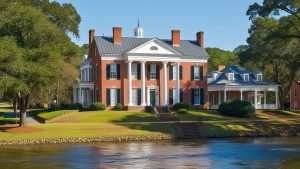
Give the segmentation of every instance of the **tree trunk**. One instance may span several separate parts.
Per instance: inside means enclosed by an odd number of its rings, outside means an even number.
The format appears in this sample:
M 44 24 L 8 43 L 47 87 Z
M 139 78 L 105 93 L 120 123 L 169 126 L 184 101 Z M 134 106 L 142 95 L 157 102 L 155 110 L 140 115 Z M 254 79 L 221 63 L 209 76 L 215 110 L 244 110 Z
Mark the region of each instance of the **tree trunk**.
M 29 102 L 29 95 L 25 95 L 25 96 L 20 93 L 19 92 L 16 96 L 18 103 L 20 111 L 20 125 L 18 126 L 22 127 L 27 125 L 26 120 L 26 113 Z
M 23 127 L 27 125 L 26 120 L 26 110 L 28 109 L 24 108 L 20 108 L 20 125 L 18 126 Z

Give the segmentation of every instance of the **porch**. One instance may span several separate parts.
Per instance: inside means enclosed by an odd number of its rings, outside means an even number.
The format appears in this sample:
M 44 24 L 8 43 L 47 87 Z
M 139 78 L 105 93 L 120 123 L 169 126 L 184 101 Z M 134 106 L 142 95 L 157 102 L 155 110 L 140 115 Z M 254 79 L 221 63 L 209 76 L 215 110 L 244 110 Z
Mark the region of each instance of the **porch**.
M 92 82 L 81 82 L 79 83 L 73 87 L 73 103 L 78 103 L 82 104 L 83 108 L 87 108 L 92 104 L 93 100 L 93 92 L 94 86 Z
M 224 86 L 213 86 L 215 87 L 209 86 L 208 89 L 208 94 L 210 106 L 211 109 L 218 109 L 220 104 L 226 100 L 241 100 L 250 102 L 255 108 L 256 109 L 268 109 L 273 110 L 278 109 L 278 86 L 277 86 L 271 85 L 273 86 L 260 86 L 262 87 L 252 86 L 247 87 L 239 86 L 230 86 L 232 87 Z

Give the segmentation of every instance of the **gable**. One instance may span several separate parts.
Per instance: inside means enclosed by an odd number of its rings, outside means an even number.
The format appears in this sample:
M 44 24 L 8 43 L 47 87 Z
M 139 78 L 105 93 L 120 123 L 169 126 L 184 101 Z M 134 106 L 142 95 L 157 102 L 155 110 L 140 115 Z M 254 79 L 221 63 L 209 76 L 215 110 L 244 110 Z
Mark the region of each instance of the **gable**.
M 165 55 L 182 55 L 179 52 L 171 48 L 166 45 L 162 44 L 165 42 L 160 42 L 159 40 L 155 39 L 152 40 L 147 42 L 129 51 L 128 54 L 150 54 Z

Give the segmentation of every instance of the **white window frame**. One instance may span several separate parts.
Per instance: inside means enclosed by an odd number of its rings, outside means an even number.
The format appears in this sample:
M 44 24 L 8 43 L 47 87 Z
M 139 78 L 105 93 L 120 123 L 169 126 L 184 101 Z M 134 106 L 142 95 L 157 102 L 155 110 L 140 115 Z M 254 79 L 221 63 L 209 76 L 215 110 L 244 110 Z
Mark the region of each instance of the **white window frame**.
M 156 80 L 157 77 L 155 76 L 157 75 L 156 68 L 156 64 L 150 64 L 150 73 L 149 71 L 150 75 L 150 80 Z
M 194 66 L 194 73 L 193 71 L 194 75 L 194 80 L 200 80 L 200 66 Z
M 172 69 L 173 67 L 173 78 L 172 76 L 173 80 L 177 80 L 177 70 L 175 65 L 173 65 Z
M 257 82 L 258 81 L 262 81 L 263 79 L 262 74 L 257 74 L 256 77 Z M 258 78 L 260 75 L 261 78 L 260 79 Z
M 115 106 L 116 105 L 118 100 L 117 99 L 118 95 L 117 97 L 117 89 L 115 88 L 111 88 L 110 91 L 110 106 Z
M 234 73 L 228 73 L 228 80 L 233 81 L 234 81 L 235 77 L 234 79 Z M 232 78 L 231 79 L 231 77 L 232 77 Z
M 200 88 L 196 88 L 195 90 L 194 88 L 194 96 L 193 97 L 194 101 L 194 105 L 198 105 L 197 106 L 201 104 L 201 103 Z M 199 102 L 196 102 L 197 101 Z
M 132 76 L 130 77 L 134 80 L 138 79 L 138 64 L 132 64 L 131 73 Z
M 117 64 L 110 64 L 110 79 L 117 79 Z
M 244 81 L 247 81 L 248 83 L 249 79 L 249 74 L 244 74 Z M 246 79 L 246 77 L 247 77 L 247 78 Z

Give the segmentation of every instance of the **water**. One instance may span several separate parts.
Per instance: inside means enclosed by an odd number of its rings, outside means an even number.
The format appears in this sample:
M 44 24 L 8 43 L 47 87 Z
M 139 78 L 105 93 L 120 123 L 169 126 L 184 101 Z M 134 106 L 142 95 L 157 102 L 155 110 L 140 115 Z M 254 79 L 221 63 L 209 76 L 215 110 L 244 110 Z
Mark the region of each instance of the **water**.
M 161 168 L 205 168 L 236 169 L 253 169 L 272 168 L 270 169 L 280 168 L 295 169 L 300 168 L 300 137 L 292 137 L 288 138 L 249 138 L 196 140 L 184 141 L 168 141 L 146 142 L 124 143 L 104 143 L 82 144 L 50 145 L 20 146 L 0 147 L 0 168 L 26 168 L 30 169 L 41 168 L 53 169 L 60 168 L 82 168 L 86 169 L 91 168 Z

